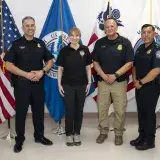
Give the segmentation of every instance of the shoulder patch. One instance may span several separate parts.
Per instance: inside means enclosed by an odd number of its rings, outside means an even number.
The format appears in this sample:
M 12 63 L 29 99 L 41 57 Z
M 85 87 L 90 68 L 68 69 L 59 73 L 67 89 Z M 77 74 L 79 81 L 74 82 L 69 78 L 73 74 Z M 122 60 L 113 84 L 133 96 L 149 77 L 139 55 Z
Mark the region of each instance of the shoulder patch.
M 156 58 L 159 59 L 160 59 L 160 50 L 156 51 L 155 55 L 156 53 Z
M 157 49 L 160 48 L 160 45 L 156 43 L 155 45 Z

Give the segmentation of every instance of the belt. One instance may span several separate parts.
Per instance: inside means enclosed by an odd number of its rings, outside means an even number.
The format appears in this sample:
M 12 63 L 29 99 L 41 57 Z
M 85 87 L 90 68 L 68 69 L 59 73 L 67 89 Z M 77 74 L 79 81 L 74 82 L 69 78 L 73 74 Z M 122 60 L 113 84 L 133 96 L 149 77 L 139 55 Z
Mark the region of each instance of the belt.
M 126 79 L 122 80 L 116 80 L 114 81 L 121 82 L 126 81 L 124 80 Z M 98 81 L 102 82 L 100 81 L 104 81 L 102 78 L 98 80 Z

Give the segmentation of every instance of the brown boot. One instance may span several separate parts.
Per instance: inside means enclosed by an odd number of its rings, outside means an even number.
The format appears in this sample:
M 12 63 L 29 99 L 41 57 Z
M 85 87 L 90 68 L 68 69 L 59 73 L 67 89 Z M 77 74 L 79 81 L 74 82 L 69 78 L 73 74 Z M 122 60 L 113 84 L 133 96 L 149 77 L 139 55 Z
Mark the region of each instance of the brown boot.
M 96 140 L 97 143 L 102 144 L 105 140 L 106 139 L 108 138 L 108 134 L 100 134 Z
M 115 145 L 122 145 L 123 143 L 123 137 L 121 136 L 115 136 Z

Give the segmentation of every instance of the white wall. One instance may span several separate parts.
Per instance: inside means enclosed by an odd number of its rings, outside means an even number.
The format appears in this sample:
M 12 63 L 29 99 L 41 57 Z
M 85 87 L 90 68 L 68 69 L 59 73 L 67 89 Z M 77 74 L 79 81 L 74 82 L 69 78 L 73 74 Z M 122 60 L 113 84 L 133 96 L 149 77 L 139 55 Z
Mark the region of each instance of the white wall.
M 104 0 L 68 0 L 74 19 L 76 23 L 77 27 L 79 27 L 82 33 L 82 40 L 85 45 L 87 45 L 90 37 L 98 14 L 101 10 L 104 2 Z M 52 0 L 6 0 L 7 3 L 12 13 L 16 23 L 20 31 L 21 32 L 22 32 L 21 27 L 21 21 L 23 17 L 28 16 L 32 16 L 35 18 L 36 22 L 37 29 L 36 34 L 37 38 L 39 36 L 50 7 Z M 121 12 L 121 16 L 125 25 L 125 36 L 132 40 L 133 36 L 132 36 L 131 32 L 136 33 L 135 27 L 132 26 L 138 25 L 138 20 L 143 9 L 145 0 L 117 0 L 117 2 L 120 2 L 123 6 L 123 8 Z M 85 112 L 96 112 L 97 110 L 95 102 L 90 98 L 86 98 L 88 99 L 86 102 L 85 108 Z M 128 111 L 136 111 L 135 99 L 133 99 L 129 101 L 128 106 Z M 133 12 L 132 10 L 131 12 L 131 8 L 135 11 Z

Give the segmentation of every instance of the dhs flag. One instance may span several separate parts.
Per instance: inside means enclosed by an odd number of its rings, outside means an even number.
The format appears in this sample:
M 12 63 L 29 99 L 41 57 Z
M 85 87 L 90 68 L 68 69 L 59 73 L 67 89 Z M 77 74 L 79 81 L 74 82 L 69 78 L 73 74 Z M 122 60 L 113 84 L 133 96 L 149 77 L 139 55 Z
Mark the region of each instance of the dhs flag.
M 55 57 L 55 62 L 57 58 L 60 50 L 60 49 L 69 43 L 68 33 L 71 28 L 75 27 L 75 25 L 67 0 L 53 0 L 52 4 L 45 23 L 42 31 L 40 37 L 45 43 L 47 47 Z M 45 102 L 48 109 L 51 115 L 54 119 L 56 122 L 60 121 L 63 117 L 65 113 L 65 109 L 63 101 L 58 89 L 57 74 L 58 65 L 57 67 L 55 63 L 53 68 L 46 74 L 45 81 L 45 86 L 46 98 Z

